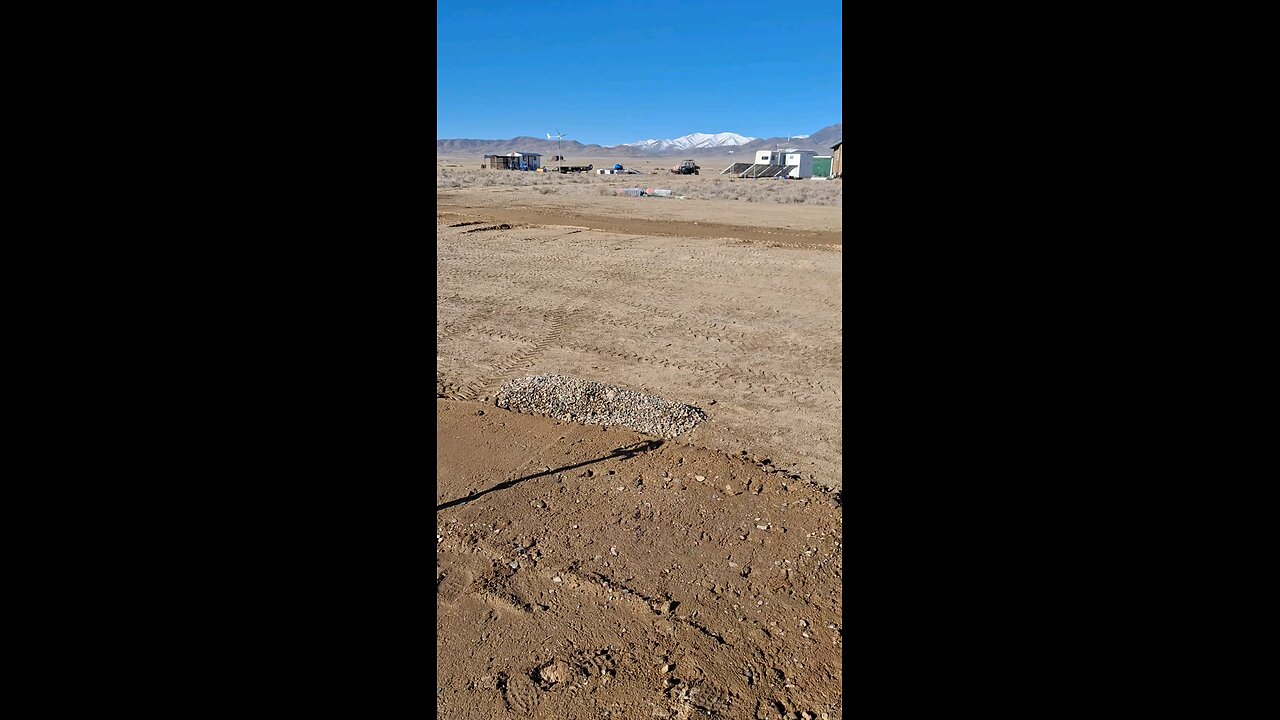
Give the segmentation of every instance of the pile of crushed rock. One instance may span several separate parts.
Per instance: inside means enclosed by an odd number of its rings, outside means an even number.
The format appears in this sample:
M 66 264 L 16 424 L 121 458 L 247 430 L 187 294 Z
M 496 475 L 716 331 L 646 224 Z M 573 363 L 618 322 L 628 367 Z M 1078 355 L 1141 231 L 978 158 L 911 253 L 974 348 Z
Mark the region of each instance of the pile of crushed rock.
M 612 426 L 623 426 L 642 433 L 663 437 L 673 437 L 690 430 L 707 419 L 706 413 L 697 407 L 665 400 L 657 396 L 628 390 L 619 387 L 562 375 L 549 374 L 511 380 L 503 384 L 496 396 L 496 406 L 514 411 L 541 414 L 563 421 Z

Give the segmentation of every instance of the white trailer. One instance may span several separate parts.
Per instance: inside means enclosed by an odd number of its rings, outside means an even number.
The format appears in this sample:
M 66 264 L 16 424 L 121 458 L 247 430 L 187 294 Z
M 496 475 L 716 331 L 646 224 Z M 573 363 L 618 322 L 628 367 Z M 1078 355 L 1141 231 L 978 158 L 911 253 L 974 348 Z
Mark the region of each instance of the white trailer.
M 806 150 L 789 150 L 785 152 L 785 160 L 782 164 L 794 168 L 788 173 L 788 177 L 797 179 L 810 178 L 813 174 L 813 159 L 816 154 L 816 151 Z

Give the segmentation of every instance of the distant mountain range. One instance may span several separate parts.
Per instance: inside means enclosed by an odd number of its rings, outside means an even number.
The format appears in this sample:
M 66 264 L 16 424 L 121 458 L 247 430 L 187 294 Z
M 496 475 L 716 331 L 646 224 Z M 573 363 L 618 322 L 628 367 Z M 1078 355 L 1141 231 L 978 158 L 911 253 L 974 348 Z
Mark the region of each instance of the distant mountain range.
M 742 156 L 759 149 L 790 148 L 816 150 L 820 154 L 829 154 L 831 145 L 842 139 L 842 123 L 837 123 L 805 136 L 754 138 L 728 132 L 713 135 L 695 133 L 670 140 L 649 140 L 612 146 L 585 144 L 566 139 L 560 142 L 561 154 L 570 159 L 577 157 L 651 157 L 672 155 L 729 156 Z M 507 140 L 437 139 L 437 154 L 446 156 L 500 154 L 514 151 L 537 152 L 549 157 L 556 153 L 557 141 L 527 136 L 521 136 Z
M 738 146 L 746 144 L 758 138 L 747 137 L 731 132 L 713 134 L 695 133 L 669 140 L 646 140 L 633 143 L 626 143 L 625 145 L 657 152 L 669 150 L 684 150 L 710 148 Z

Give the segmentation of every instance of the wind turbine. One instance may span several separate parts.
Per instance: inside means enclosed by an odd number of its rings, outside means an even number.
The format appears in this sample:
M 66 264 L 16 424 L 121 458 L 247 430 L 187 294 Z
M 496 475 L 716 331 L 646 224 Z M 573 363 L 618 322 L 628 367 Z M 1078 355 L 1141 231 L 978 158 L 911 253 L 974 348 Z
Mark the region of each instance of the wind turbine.
M 557 172 L 560 172 L 560 162 L 561 154 L 560 145 L 561 139 L 566 135 L 556 129 L 557 149 Z M 550 140 L 553 136 L 549 133 L 547 133 L 547 139 Z

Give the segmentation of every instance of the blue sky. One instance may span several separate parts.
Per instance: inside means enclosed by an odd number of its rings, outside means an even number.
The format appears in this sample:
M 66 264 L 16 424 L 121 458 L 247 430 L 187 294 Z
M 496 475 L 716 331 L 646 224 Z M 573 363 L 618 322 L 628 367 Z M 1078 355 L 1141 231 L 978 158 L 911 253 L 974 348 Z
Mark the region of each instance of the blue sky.
M 775 2 L 596 2 L 438 0 L 437 9 L 437 138 L 504 139 L 523 135 L 541 137 L 558 127 L 570 141 L 611 145 L 646 139 L 667 139 L 695 132 L 735 132 L 755 138 L 807 134 L 842 120 L 842 4 L 825 0 L 794 5 Z

